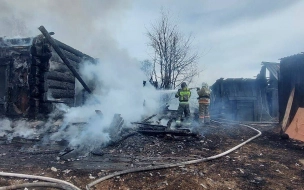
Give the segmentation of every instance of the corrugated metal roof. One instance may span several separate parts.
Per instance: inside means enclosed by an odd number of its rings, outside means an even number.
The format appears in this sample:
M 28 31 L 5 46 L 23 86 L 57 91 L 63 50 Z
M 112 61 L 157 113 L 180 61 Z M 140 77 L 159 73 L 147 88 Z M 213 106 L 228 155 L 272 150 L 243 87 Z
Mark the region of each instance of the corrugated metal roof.
M 266 67 L 273 76 L 278 80 L 279 72 L 280 68 L 280 64 L 279 63 L 269 62 L 262 62 L 262 65 L 266 66 Z

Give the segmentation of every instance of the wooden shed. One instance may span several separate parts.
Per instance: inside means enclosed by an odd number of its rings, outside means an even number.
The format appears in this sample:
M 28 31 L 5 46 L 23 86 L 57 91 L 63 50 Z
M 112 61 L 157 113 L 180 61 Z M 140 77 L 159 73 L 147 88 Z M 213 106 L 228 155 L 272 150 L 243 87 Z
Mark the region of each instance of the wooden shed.
M 238 78 L 218 79 L 212 86 L 211 101 L 210 110 L 211 114 L 215 117 L 220 117 L 226 119 L 240 121 L 267 121 L 272 120 L 276 118 L 278 114 L 278 90 L 277 86 L 278 82 L 279 63 L 262 62 L 262 67 L 259 74 L 257 75 L 256 79 L 242 78 Z M 269 77 L 267 77 L 266 73 L 267 69 L 269 72 Z
M 12 39 L 0 38 L 0 114 L 9 117 L 21 117 L 36 118 L 40 116 L 45 116 L 53 110 L 53 104 L 58 102 L 66 104 L 70 106 L 81 105 L 83 102 L 83 93 L 75 94 L 75 76 L 58 55 L 54 48 L 42 34 L 32 38 L 24 38 Z M 95 59 L 55 39 L 54 40 L 69 61 L 73 68 L 78 71 L 80 64 L 84 64 L 89 61 L 95 64 Z

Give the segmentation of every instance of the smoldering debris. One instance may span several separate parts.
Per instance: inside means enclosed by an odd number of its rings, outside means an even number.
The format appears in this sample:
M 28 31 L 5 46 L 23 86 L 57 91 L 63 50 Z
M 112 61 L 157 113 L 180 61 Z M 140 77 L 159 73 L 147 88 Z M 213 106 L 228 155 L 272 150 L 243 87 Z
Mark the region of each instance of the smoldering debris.
M 104 147 L 108 143 L 120 140 L 120 133 L 122 126 L 123 128 L 124 121 L 119 114 L 114 115 L 113 119 L 109 125 L 103 123 L 102 116 L 95 114 L 97 115 L 86 122 L 78 123 L 70 123 L 63 119 L 49 119 L 45 121 L 11 120 L 6 118 L 0 121 L 0 135 L 1 139 L 5 139 L 6 143 L 11 143 L 16 141 L 21 142 L 20 139 L 23 139 L 23 142 L 28 141 L 35 141 L 32 147 L 39 148 L 46 147 L 50 145 L 60 145 L 62 150 L 65 149 L 74 149 L 78 152 L 83 152 L 87 153 L 96 148 Z
M 12 120 L 5 118 L 1 120 L 0 121 L 0 136 L 5 137 L 9 141 L 11 141 L 13 138 L 18 137 L 31 139 L 32 138 L 36 138 L 39 136 L 37 132 L 37 127 L 43 123 L 43 122 L 36 121 L 32 122 L 29 122 L 25 120 Z
M 10 120 L 5 118 L 5 119 L 0 120 L 0 137 L 6 136 L 6 134 L 10 131 L 12 131 L 11 125 L 11 121 Z

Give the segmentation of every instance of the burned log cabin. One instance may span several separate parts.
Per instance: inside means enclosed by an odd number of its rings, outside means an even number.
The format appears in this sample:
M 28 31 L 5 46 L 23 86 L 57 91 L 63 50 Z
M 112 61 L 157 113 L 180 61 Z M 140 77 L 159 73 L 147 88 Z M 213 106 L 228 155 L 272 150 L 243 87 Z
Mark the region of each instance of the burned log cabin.
M 292 121 L 299 107 L 304 107 L 304 53 L 298 54 L 286 57 L 280 59 L 280 65 L 279 86 L 278 84 L 279 92 L 279 121 L 282 122 L 284 118 L 285 113 L 287 109 L 288 100 L 290 99 L 291 93 L 294 90 L 290 107 L 288 119 L 287 123 Z
M 279 65 L 278 63 L 262 62 L 262 67 L 256 79 L 242 78 L 238 78 L 218 79 L 211 87 L 212 92 L 211 97 L 210 112 L 212 116 L 230 120 L 241 121 L 268 121 L 273 119 L 277 117 L 278 113 L 278 81 Z M 267 75 L 267 69 L 268 71 L 268 78 Z
M 42 34 L 32 38 L 24 38 L 12 39 L 0 38 L 0 115 L 13 118 L 18 117 L 36 118 L 40 116 L 44 117 L 54 109 L 54 103 L 64 103 L 70 106 L 74 106 L 81 105 L 84 101 L 84 90 L 79 93 L 75 94 L 75 77 L 68 67 L 64 63 L 47 39 Z M 81 64 L 85 64 L 89 61 L 95 64 L 95 59 L 55 39 L 54 40 L 76 71 L 78 71 Z

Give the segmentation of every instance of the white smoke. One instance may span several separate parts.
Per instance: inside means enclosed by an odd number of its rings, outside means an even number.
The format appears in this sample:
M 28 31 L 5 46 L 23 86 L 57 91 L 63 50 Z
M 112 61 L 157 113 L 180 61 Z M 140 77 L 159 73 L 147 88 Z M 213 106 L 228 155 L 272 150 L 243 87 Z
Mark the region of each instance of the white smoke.
M 108 142 L 110 139 L 110 127 L 114 114 L 120 114 L 124 121 L 125 126 L 130 126 L 130 121 L 138 121 L 145 115 L 156 113 L 159 107 L 160 94 L 155 88 L 150 85 L 143 87 L 142 82 L 145 77 L 137 62 L 112 61 L 107 63 L 99 63 L 95 64 L 87 63 L 83 64 L 80 70 L 85 81 L 90 81 L 94 80 L 95 85 L 95 89 L 84 105 L 80 107 L 69 108 L 64 116 L 64 123 L 59 131 L 52 136 L 52 140 L 67 139 L 70 143 L 71 146 L 77 146 L 90 148 L 94 148 Z M 87 124 L 81 127 L 80 127 L 71 123 L 86 122 Z M 102 113 L 102 117 L 94 112 L 99 109 Z M 143 104 L 145 99 L 145 107 Z
M 120 51 L 114 38 L 115 32 L 120 29 L 120 24 L 127 10 L 129 10 L 131 4 L 129 0 L 121 1 L 93 0 L 88 1 L 84 0 L 67 0 L 63 1 L 59 0 L 48 0 L 38 1 L 34 3 L 30 0 L 15 1 L 7 0 L 1 0 L 0 13 L 0 36 L 13 37 L 28 37 L 35 36 L 42 33 L 38 29 L 39 25 L 44 25 L 47 30 L 55 32 L 54 37 L 59 40 L 94 57 L 100 57 L 98 58 L 118 56 L 117 52 Z
M 42 121 L 34 121 L 30 122 L 24 119 L 16 120 L 13 121 L 9 119 L 5 118 L 1 120 L 0 121 L 0 137 L 6 137 L 7 140 L 10 141 L 14 138 L 17 137 L 27 138 L 30 139 L 39 138 L 39 135 L 43 133 L 46 130 L 38 127 L 41 126 L 45 123 Z

